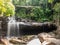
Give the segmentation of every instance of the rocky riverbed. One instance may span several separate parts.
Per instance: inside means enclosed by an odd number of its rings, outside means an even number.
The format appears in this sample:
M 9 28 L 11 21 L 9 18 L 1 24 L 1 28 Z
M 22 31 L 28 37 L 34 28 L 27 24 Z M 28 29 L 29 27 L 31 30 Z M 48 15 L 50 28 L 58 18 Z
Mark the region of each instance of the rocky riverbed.
M 8 39 L 4 38 L 3 37 L 0 39 L 0 45 L 4 44 L 7 45 L 7 44 L 9 42 L 10 44 L 13 44 L 13 45 L 29 45 L 29 42 L 33 40 L 33 41 L 37 38 L 40 40 L 41 45 L 47 44 L 46 45 L 60 45 L 60 29 L 56 30 L 58 28 L 55 26 L 55 24 L 53 25 L 52 24 L 50 25 L 50 24 L 42 23 L 42 26 L 41 23 L 28 23 L 28 24 L 30 24 L 30 25 L 22 25 L 23 26 L 23 28 L 20 28 L 22 34 L 23 33 L 23 35 L 19 37 L 11 37 L 11 38 L 10 37 L 8 42 Z M 2 25 L 0 24 L 0 26 L 2 26 L 0 30 L 1 33 L 0 36 L 6 36 L 6 32 L 7 32 L 7 22 L 5 22 L 6 20 L 3 20 Z M 27 24 L 27 23 L 24 22 L 24 23 Z M 50 31 L 48 32 L 48 31 Z M 43 32 L 45 32 L 43 33 Z M 1 35 L 1 34 L 3 34 Z M 27 34 L 29 34 L 27 35 Z M 6 44 L 5 43 L 6 42 Z M 5 23 L 4 22 L 5 22 Z M 40 25 L 39 24 L 40 24 Z M 21 26 L 21 25 L 20 25 Z M 32 34 L 33 33 L 33 34 Z M 33 42 L 32 43 L 33 43 Z
M 60 39 L 57 39 L 55 35 L 51 33 L 41 33 L 37 35 L 27 35 L 19 37 L 14 37 L 10 38 L 9 42 L 14 45 L 29 45 L 29 42 L 37 38 L 40 40 L 41 45 L 45 45 L 43 44 L 50 45 L 60 45 Z M 2 44 L 0 40 L 0 45 L 4 44 L 3 42 Z M 32 43 L 33 43 L 33 42 L 32 41 Z

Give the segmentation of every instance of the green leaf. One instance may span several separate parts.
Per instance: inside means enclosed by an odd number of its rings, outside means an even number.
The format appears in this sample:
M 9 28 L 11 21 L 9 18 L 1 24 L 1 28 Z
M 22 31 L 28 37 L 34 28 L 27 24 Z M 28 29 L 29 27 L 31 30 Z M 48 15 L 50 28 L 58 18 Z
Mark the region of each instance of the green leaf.
M 48 0 L 48 3 L 53 3 L 54 0 Z

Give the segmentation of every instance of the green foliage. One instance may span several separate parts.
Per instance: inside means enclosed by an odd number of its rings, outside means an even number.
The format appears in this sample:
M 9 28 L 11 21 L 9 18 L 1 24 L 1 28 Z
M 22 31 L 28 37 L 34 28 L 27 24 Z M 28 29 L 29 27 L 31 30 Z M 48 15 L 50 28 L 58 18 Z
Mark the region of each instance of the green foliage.
M 57 12 L 60 13 L 60 3 L 56 3 L 53 9 Z
M 60 3 L 56 3 L 53 8 L 55 10 L 54 15 L 54 19 L 56 20 L 60 20 Z
M 8 16 L 16 14 L 15 13 L 15 8 L 11 1 L 12 0 L 0 0 L 0 14 L 3 16 Z
M 45 4 L 47 0 L 13 0 L 13 2 L 15 5 L 26 6 L 42 6 L 40 5 L 44 3 Z
M 59 4 L 60 0 L 13 0 L 13 2 L 15 5 L 19 5 L 19 7 L 15 9 L 18 11 L 16 11 L 16 15 L 21 18 L 25 18 L 33 20 L 40 22 L 43 22 L 47 20 L 48 21 L 52 21 L 53 20 L 53 16 L 56 17 L 57 13 L 56 15 L 56 11 L 58 13 L 60 13 L 60 2 Z M 32 7 L 20 7 L 22 6 L 34 6 Z M 37 7 L 36 8 L 36 6 L 37 6 Z
M 17 12 L 19 13 L 16 13 L 17 16 L 21 18 L 24 18 L 34 20 L 40 22 L 42 22 L 46 20 L 50 20 L 51 18 L 50 19 L 51 15 L 51 10 L 50 10 L 47 8 L 46 10 L 42 10 L 44 9 L 40 7 L 35 7 L 31 8 L 19 8 L 21 9 Z M 48 12 L 48 13 L 47 14 L 47 12 Z
M 54 0 L 48 0 L 48 3 L 53 3 Z

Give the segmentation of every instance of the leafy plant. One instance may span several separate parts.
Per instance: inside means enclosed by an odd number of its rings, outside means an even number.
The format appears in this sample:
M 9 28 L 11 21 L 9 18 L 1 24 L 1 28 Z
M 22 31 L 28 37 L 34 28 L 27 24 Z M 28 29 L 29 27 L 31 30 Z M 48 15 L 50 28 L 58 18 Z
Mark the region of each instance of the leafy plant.
M 15 13 L 15 8 L 11 1 L 12 0 L 0 0 L 0 15 L 4 16 L 8 16 L 16 14 Z
M 48 3 L 53 3 L 54 0 L 48 0 Z
M 14 0 L 16 4 L 15 5 L 19 5 L 19 6 L 17 6 L 18 8 L 16 8 L 17 11 L 16 11 L 16 14 L 18 17 L 20 17 L 20 18 L 27 18 L 27 19 L 35 20 L 35 21 L 41 22 L 41 21 L 44 22 L 46 19 L 47 21 L 52 21 L 53 20 L 54 12 L 56 16 L 56 13 L 55 12 L 60 12 L 59 8 L 60 10 L 59 3 L 58 4 L 56 4 L 57 2 L 56 1 L 58 1 L 59 2 L 59 0 L 24 0 L 22 1 L 22 0 L 17 1 L 17 0 Z M 27 7 L 24 7 L 24 6 L 27 6 Z M 29 7 L 29 6 L 32 6 L 32 7 Z M 22 8 L 21 6 L 23 6 Z M 20 8 L 18 9 L 18 8 Z M 55 6 L 54 5 L 55 5 Z M 57 6 L 58 5 L 58 6 Z M 54 8 L 53 8 L 54 7 Z M 18 11 L 19 10 L 19 11 Z
M 53 9 L 58 13 L 60 13 L 60 3 L 56 3 Z

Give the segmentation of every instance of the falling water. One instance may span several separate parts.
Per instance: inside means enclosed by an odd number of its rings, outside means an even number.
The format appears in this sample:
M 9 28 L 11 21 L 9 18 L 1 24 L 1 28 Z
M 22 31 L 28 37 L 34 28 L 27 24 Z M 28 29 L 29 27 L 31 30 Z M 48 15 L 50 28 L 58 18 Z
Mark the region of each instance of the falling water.
M 8 25 L 7 35 L 8 39 L 10 37 L 15 37 L 19 36 L 19 22 L 18 24 L 14 18 L 9 18 L 10 22 L 9 20 Z
M 17 21 L 13 18 L 15 17 L 10 17 L 8 18 L 9 20 L 8 25 L 7 29 L 8 27 L 7 32 L 7 36 L 8 38 L 13 37 L 19 37 L 20 35 L 20 34 L 19 31 L 20 33 L 19 28 L 20 30 L 19 26 L 20 24 L 23 25 L 31 25 L 23 22 L 15 22 Z
M 20 30 L 19 25 L 21 23 L 17 22 L 17 34 L 18 38 L 20 35 L 19 31 L 20 32 L 19 30 L 19 28 Z

